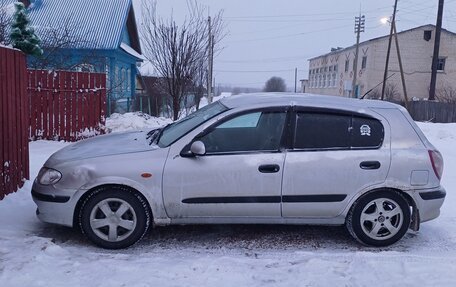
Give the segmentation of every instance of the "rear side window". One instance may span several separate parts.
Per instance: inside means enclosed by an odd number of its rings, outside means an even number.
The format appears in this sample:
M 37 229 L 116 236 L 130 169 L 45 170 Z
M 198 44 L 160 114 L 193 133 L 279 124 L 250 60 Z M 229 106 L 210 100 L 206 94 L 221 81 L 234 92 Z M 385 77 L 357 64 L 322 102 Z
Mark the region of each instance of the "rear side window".
M 339 114 L 327 113 L 298 112 L 296 119 L 296 129 L 294 143 L 294 149 L 318 150 L 323 149 L 369 149 L 381 147 L 383 141 L 384 135 L 383 125 L 378 120 L 371 118 Z
M 348 149 L 350 146 L 350 135 L 349 131 L 351 122 L 351 117 L 342 115 L 330 114 L 306 113 L 298 113 L 297 116 L 296 129 L 296 133 L 294 147 L 300 149 L 314 149 L 343 148 Z

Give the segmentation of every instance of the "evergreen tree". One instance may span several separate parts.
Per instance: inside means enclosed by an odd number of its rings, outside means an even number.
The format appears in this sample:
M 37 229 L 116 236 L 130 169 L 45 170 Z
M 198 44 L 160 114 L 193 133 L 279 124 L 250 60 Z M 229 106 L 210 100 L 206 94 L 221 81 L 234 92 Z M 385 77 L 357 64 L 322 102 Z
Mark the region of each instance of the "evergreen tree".
M 15 5 L 15 12 L 13 18 L 13 22 L 10 37 L 13 47 L 22 50 L 26 54 L 36 56 L 40 56 L 44 53 L 40 46 L 41 42 L 40 38 L 36 35 L 34 29 L 28 25 L 30 25 L 30 21 L 27 15 L 25 7 L 23 3 L 17 2 Z

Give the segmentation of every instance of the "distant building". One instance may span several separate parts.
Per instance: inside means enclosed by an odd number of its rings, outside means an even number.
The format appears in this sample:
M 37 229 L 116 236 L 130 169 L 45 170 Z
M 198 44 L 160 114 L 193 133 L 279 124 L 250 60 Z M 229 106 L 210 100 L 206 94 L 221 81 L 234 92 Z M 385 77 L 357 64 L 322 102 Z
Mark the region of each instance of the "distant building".
M 305 92 L 311 93 L 349 97 L 353 97 L 352 86 L 354 72 L 358 74 L 357 81 L 358 97 L 362 95 L 383 81 L 384 72 L 388 42 L 388 35 L 360 43 L 357 71 L 353 71 L 355 52 L 355 46 L 344 48 L 333 48 L 330 53 L 309 59 L 309 83 Z M 423 99 L 428 98 L 431 74 L 432 57 L 434 45 L 435 25 L 425 25 L 397 33 L 405 74 L 408 98 Z M 437 90 L 437 97 L 445 97 L 445 94 L 456 94 L 456 34 L 443 29 L 441 36 Z M 403 94 L 398 61 L 395 43 L 393 38 L 389 68 L 389 75 L 394 74 L 387 82 L 386 93 L 387 98 L 399 100 L 403 98 Z M 380 96 L 382 87 L 381 85 L 370 93 L 370 98 Z

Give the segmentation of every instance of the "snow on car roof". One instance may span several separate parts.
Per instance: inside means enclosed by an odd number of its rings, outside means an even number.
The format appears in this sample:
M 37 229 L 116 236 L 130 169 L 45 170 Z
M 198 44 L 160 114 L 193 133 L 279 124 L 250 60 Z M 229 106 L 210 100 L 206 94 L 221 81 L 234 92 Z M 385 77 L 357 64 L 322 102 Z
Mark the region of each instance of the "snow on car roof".
M 401 109 L 401 106 L 389 102 L 377 100 L 370 100 L 350 98 L 335 96 L 328 96 L 303 93 L 252 93 L 250 94 L 241 94 L 221 99 L 222 103 L 229 108 L 233 108 L 249 106 L 257 106 L 262 107 L 284 105 L 303 105 L 311 107 L 334 107 L 347 109 L 376 108 L 390 108 Z

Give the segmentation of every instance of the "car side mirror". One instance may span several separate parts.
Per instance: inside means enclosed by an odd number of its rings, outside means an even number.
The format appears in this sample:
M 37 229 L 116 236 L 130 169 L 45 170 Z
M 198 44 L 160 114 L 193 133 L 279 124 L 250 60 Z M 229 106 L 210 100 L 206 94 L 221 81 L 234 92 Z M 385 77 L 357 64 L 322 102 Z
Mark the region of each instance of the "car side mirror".
M 206 151 L 204 143 L 201 141 L 197 141 L 193 142 L 190 148 L 191 153 L 198 156 L 201 156 L 206 154 Z

